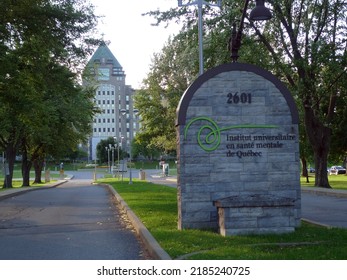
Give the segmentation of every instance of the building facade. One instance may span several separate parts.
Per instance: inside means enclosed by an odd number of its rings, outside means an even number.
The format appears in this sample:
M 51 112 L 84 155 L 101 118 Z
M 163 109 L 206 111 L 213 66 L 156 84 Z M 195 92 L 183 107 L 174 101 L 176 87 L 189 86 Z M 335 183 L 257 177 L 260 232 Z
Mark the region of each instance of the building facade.
M 96 107 L 98 107 L 101 113 L 95 115 L 92 126 L 92 134 L 89 140 L 89 160 L 97 160 L 96 155 L 96 148 L 99 142 L 110 137 L 115 138 L 116 142 L 120 143 L 123 150 L 129 151 L 131 142 L 139 128 L 139 123 L 138 118 L 134 113 L 133 100 L 134 90 L 128 85 L 126 85 L 126 76 L 121 65 L 112 53 L 106 44 L 102 43 L 95 52 L 87 64 L 87 70 L 91 77 L 88 81 L 96 88 L 94 98 Z M 88 83 L 84 81 L 85 86 Z

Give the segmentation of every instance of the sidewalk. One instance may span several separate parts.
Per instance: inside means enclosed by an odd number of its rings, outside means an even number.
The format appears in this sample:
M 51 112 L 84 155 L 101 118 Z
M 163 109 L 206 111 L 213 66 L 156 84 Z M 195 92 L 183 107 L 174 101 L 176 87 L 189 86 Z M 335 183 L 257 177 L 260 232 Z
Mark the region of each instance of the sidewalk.
M 177 176 L 170 175 L 168 176 L 164 176 L 161 171 L 162 170 L 145 170 L 146 174 L 146 180 L 153 183 L 157 184 L 161 184 L 166 185 L 172 187 L 177 187 Z
M 147 174 L 146 175 L 146 179 L 151 182 L 159 184 L 163 184 L 177 187 L 177 176 L 170 175 L 166 177 L 164 176 L 160 176 L 160 170 L 144 170 L 149 173 Z M 332 196 L 336 197 L 347 198 L 347 190 L 333 189 L 322 188 L 314 187 L 301 187 L 301 191 L 304 193 L 308 193 L 318 195 L 323 195 Z

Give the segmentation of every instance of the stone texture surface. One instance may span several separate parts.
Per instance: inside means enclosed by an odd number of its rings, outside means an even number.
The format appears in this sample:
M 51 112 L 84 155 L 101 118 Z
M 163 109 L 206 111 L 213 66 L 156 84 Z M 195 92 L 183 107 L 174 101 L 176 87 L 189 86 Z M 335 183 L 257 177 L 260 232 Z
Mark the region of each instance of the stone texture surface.
M 185 125 L 177 125 L 178 147 L 178 188 L 179 228 L 218 228 L 223 235 L 238 234 L 280 232 L 291 232 L 300 224 L 300 201 L 298 127 L 292 120 L 292 115 L 286 100 L 281 92 L 272 82 L 253 72 L 241 71 L 230 71 L 221 73 L 205 81 L 195 92 L 188 106 Z M 260 200 L 255 201 L 253 206 L 250 201 L 243 206 L 239 201 L 230 207 L 222 207 L 222 201 L 228 198 L 243 200 L 252 197 L 267 197 L 262 206 Z M 202 119 L 193 121 L 196 117 Z

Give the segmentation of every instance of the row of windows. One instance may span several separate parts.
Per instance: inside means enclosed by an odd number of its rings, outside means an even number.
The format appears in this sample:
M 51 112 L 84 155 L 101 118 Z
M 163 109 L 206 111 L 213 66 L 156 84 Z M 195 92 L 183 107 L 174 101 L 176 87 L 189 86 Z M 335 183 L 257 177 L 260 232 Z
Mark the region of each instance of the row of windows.
M 110 123 L 112 123 L 110 122 L 115 123 L 115 119 L 108 119 L 110 118 L 107 119 L 103 118 L 105 119 L 94 119 L 94 123 L 107 123 L 105 122 Z
M 108 104 L 106 105 L 111 105 L 109 104 L 113 105 L 115 104 L 115 100 L 97 100 L 97 104 L 99 105 L 103 105 L 101 104 L 105 105 Z M 120 99 L 119 101 L 119 105 L 121 103 Z
M 99 132 L 99 133 L 103 132 L 107 133 L 105 132 L 115 132 L 115 128 L 94 128 L 94 132 L 96 133 Z M 119 129 L 119 133 L 121 133 L 121 129 Z M 127 129 L 127 133 L 129 133 L 129 129 Z
M 108 110 L 105 109 L 101 111 L 103 112 L 101 113 L 106 114 L 115 114 L 115 109 L 106 109 Z
M 113 114 L 115 113 L 115 109 L 103 109 L 102 112 L 104 114 Z M 126 108 L 126 110 L 129 110 L 129 106 L 127 103 Z M 129 118 L 129 114 L 127 114 L 126 116 L 127 120 Z M 119 112 L 121 109 L 121 105 L 119 105 Z
M 113 132 L 114 133 L 115 132 L 115 128 L 106 128 L 108 129 L 104 128 L 94 128 L 94 131 L 95 133 L 100 132 Z
M 109 119 L 111 118 L 105 119 L 106 118 L 102 119 L 101 118 L 97 119 L 94 119 L 94 122 L 95 124 L 100 123 L 100 124 L 103 123 L 115 123 L 115 119 Z M 135 130 L 137 125 L 134 121 L 133 125 L 133 129 Z M 127 129 L 128 128 L 130 127 L 130 123 L 128 121 L 126 124 Z M 120 119 L 119 121 L 121 121 Z
M 115 96 L 115 91 L 111 90 L 113 91 L 107 90 L 98 90 L 97 93 L 98 96 Z M 127 102 L 128 100 L 129 102 L 130 97 L 131 96 L 127 95 L 125 97 Z
M 114 96 L 115 94 L 115 92 L 113 91 L 99 91 L 98 90 L 97 95 L 101 96 L 99 95 L 110 95 Z
M 115 100 L 113 99 L 107 99 L 103 100 L 95 100 L 95 103 L 96 101 L 99 105 L 104 104 L 104 105 L 109 104 L 107 105 L 111 104 L 113 105 L 115 104 Z M 129 106 L 129 101 L 126 101 L 127 106 Z M 118 103 L 121 104 L 121 100 L 119 100 Z

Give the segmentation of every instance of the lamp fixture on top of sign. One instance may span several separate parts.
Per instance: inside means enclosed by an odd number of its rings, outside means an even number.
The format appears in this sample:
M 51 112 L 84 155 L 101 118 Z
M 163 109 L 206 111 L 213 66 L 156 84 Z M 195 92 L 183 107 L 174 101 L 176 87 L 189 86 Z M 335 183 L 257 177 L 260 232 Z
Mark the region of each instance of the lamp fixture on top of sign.
M 199 57 L 199 75 L 202 75 L 204 73 L 203 52 L 203 33 L 202 12 L 202 8 L 204 4 L 209 6 L 221 8 L 222 2 L 221 0 L 213 1 L 216 3 L 211 3 L 207 1 L 201 0 L 196 0 L 192 2 L 188 1 L 185 5 L 182 0 L 178 0 L 178 7 L 197 5 L 198 7 L 198 23 Z M 240 24 L 238 31 L 236 31 L 236 24 L 234 23 L 231 37 L 229 41 L 229 49 L 231 52 L 231 57 L 233 62 L 236 62 L 238 58 L 238 51 L 241 45 L 241 40 L 246 13 L 248 6 L 250 0 L 246 0 Z M 257 21 L 268 20 L 272 18 L 270 10 L 264 6 L 264 0 L 256 0 L 256 7 L 251 11 L 250 16 L 250 20 Z
M 244 26 L 244 21 L 246 16 L 248 5 L 250 0 L 246 0 L 239 26 L 238 30 L 236 30 L 236 23 L 234 22 L 231 36 L 229 40 L 229 50 L 231 53 L 230 58 L 231 56 L 232 62 L 237 62 L 237 61 L 239 57 L 238 52 L 241 46 L 242 34 Z M 266 1 L 262 0 L 256 0 L 256 7 L 251 11 L 250 16 L 250 20 L 255 21 L 260 21 L 269 20 L 273 17 L 269 9 L 265 7 L 264 2 Z

